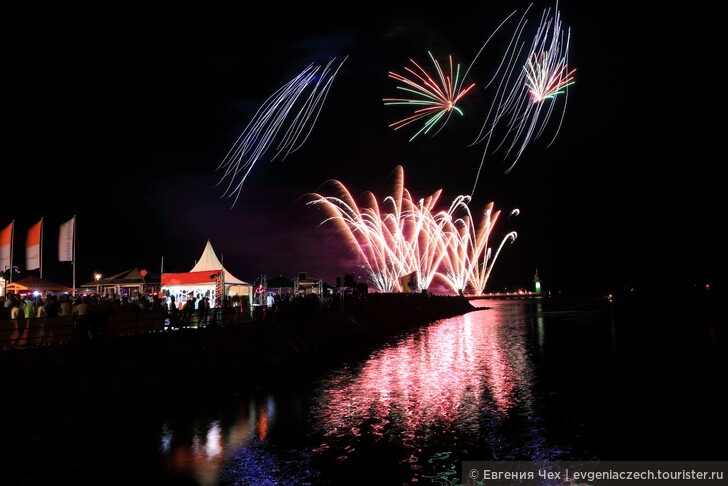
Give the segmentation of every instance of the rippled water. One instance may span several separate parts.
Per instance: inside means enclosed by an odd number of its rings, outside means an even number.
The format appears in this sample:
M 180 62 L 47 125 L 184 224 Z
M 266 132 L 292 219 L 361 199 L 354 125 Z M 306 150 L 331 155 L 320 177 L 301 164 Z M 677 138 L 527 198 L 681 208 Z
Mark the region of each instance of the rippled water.
M 400 484 L 405 481 L 422 483 L 426 478 L 451 485 L 459 481 L 458 465 L 465 457 L 542 459 L 555 458 L 563 451 L 544 440 L 540 432 L 540 416 L 536 399 L 534 370 L 528 344 L 528 324 L 525 306 L 497 303 L 495 308 L 471 313 L 437 323 L 405 336 L 374 352 L 367 360 L 333 370 L 320 379 L 313 395 L 310 420 L 314 433 L 324 439 L 314 451 L 322 455 L 321 460 L 345 475 L 356 470 L 356 477 L 381 480 L 379 468 L 389 469 L 390 484 Z M 335 460 L 343 463 L 341 467 L 332 466 Z
M 391 339 L 386 345 L 321 370 L 301 370 L 247 388 L 231 383 L 231 390 L 176 405 L 174 409 L 148 417 L 130 411 L 127 417 L 93 423 L 73 422 L 74 433 L 86 434 L 71 442 L 72 458 L 61 453 L 55 460 L 65 473 L 53 476 L 58 484 L 73 484 L 78 477 L 100 477 L 113 484 L 113 469 L 138 483 L 208 485 L 400 484 L 459 484 L 461 460 L 657 460 L 724 459 L 726 449 L 721 431 L 725 401 L 719 391 L 720 365 L 725 362 L 723 330 L 711 316 L 659 311 L 651 306 L 619 310 L 610 301 L 568 302 L 532 299 L 473 301 L 483 309 L 432 324 Z
M 366 484 L 400 484 L 404 482 L 458 484 L 460 461 L 467 458 L 558 459 L 563 453 L 562 447 L 548 442 L 540 432 L 543 426 L 529 339 L 529 306 L 519 302 L 482 301 L 475 305 L 492 307 L 429 325 L 399 337 L 371 353 L 366 359 L 348 362 L 298 383 L 283 383 L 278 389 L 258 390 L 240 399 L 237 414 L 225 427 L 217 417 L 175 444 L 175 432 L 180 426 L 168 423 L 163 426 L 162 447 L 170 472 L 194 476 L 200 484 Z

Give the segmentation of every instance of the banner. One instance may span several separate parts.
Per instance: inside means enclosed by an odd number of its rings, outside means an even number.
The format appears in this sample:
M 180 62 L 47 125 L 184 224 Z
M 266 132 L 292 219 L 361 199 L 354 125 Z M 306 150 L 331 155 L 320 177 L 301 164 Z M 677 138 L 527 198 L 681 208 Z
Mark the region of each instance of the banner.
M 209 271 L 204 271 L 180 273 L 167 273 L 161 275 L 161 286 L 184 285 L 209 284 L 217 282 L 216 274 L 220 270 L 211 270 Z
M 75 217 L 70 220 L 60 225 L 58 248 L 58 261 L 74 261 L 73 249 L 74 245 L 73 244 L 75 229 Z
M 31 270 L 40 268 L 40 247 L 41 241 L 42 219 L 28 230 L 26 244 L 26 270 Z
M 0 271 L 4 271 L 6 267 L 13 265 L 11 264 L 12 245 L 13 223 L 10 224 L 0 232 Z

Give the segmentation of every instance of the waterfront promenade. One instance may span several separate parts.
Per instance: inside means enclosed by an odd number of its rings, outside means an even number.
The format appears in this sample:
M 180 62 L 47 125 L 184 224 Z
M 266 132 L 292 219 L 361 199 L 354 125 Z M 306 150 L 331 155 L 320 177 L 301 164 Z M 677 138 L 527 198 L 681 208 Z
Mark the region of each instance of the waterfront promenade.
M 30 323 L 22 330 L 15 329 L 10 321 L 0 321 L 6 343 L 13 340 L 24 345 L 8 346 L 0 352 L 0 366 L 6 386 L 23 390 L 30 401 L 35 391 L 63 396 L 82 396 L 88 393 L 127 397 L 134 394 L 170 393 L 177 389 L 193 386 L 214 386 L 228 379 L 255 379 L 285 370 L 322 362 L 343 353 L 364 349 L 414 327 L 475 310 L 463 297 L 416 294 L 374 294 L 361 298 L 349 298 L 335 307 L 322 305 L 317 299 L 295 300 L 275 308 L 218 308 L 203 320 L 190 314 L 190 321 L 165 311 L 112 312 L 96 315 L 97 323 L 79 326 L 78 318 L 29 319 Z
M 153 335 L 185 330 L 209 328 L 226 328 L 259 322 L 301 321 L 319 318 L 324 319 L 339 314 L 357 325 L 362 324 L 373 327 L 382 322 L 396 321 L 402 323 L 427 320 L 423 313 L 430 314 L 435 318 L 443 311 L 447 317 L 453 312 L 462 313 L 473 308 L 458 297 L 417 294 L 381 294 L 373 293 L 360 296 L 339 297 L 325 300 L 312 296 L 278 300 L 271 306 L 253 306 L 232 302 L 218 308 L 196 308 L 186 305 L 180 309 L 164 305 L 156 297 L 142 298 L 132 301 L 92 296 L 79 297 L 68 305 L 70 311 L 26 318 L 21 315 L 11 319 L 8 312 L 0 316 L 0 349 L 7 350 L 95 342 L 135 335 Z

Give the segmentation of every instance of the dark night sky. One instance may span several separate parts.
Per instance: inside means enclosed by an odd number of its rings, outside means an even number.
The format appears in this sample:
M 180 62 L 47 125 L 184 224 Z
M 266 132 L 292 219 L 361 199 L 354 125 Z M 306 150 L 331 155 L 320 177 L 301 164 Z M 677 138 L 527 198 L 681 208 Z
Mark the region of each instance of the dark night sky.
M 340 238 L 318 225 L 322 217 L 298 199 L 328 179 L 339 179 L 357 194 L 369 189 L 382 199 L 389 189 L 388 178 L 396 165 L 404 165 L 406 186 L 419 198 L 442 187 L 444 203 L 471 189 L 483 150 L 469 145 L 483 121 L 489 92 L 476 91 L 462 102 L 467 115 L 450 123 L 436 136 L 407 141 L 408 136 L 387 127 L 400 113 L 380 102 L 395 90 L 387 70 L 400 72 L 410 57 L 424 60 L 428 49 L 441 58 L 451 53 L 465 67 L 500 22 L 515 8 L 521 13 L 528 3 L 497 1 L 443 10 L 321 4 L 291 7 L 273 2 L 256 6 L 173 1 L 77 3 L 14 2 L 2 15 L 3 138 L 4 225 L 16 221 L 15 264 L 23 265 L 25 230 L 44 217 L 44 277 L 71 285 L 71 264 L 55 262 L 58 224 L 77 215 L 77 285 L 89 281 L 95 271 L 108 275 L 136 267 L 173 272 L 189 271 L 209 239 L 231 273 L 244 280 L 305 271 L 328 281 L 357 267 Z M 724 99 L 720 83 L 726 52 L 723 2 L 618 2 L 598 7 L 589 2 L 559 2 L 563 23 L 571 29 L 570 64 L 577 68 L 576 84 L 570 88 L 565 121 L 553 146 L 536 140 L 511 172 L 497 156 L 488 158 L 474 200 L 474 208 L 491 201 L 506 214 L 517 207 L 521 216 L 499 220 L 498 231 L 518 231 L 518 240 L 504 249 L 493 273 L 491 289 L 530 285 L 536 266 L 547 289 L 607 289 L 726 284 L 725 234 L 727 215 Z M 216 166 L 263 101 L 309 63 L 349 54 L 309 141 L 285 161 L 260 161 L 254 168 L 236 205 L 221 197 Z M 489 71 L 485 52 L 467 81 L 483 83 Z M 552 3 L 534 3 L 532 17 Z

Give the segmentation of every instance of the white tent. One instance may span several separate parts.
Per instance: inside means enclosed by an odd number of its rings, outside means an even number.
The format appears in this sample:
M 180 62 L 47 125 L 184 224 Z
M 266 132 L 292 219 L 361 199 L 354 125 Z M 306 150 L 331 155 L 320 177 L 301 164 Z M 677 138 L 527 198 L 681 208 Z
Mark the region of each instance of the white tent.
M 215 307 L 215 288 L 217 281 L 217 275 L 222 271 L 225 290 L 225 295 L 229 297 L 240 296 L 246 296 L 251 301 L 253 285 L 238 279 L 225 269 L 215 253 L 209 240 L 208 240 L 202 255 L 190 272 L 182 273 L 162 273 L 162 292 L 174 297 L 178 306 L 182 306 L 190 296 L 194 296 L 198 301 L 205 297 L 209 298 L 211 306 Z
M 216 272 L 222 269 L 224 273 L 224 281 L 226 285 L 242 285 L 252 287 L 252 285 L 238 279 L 230 274 L 223 266 L 216 255 L 209 240 L 208 240 L 202 255 L 190 272 Z

